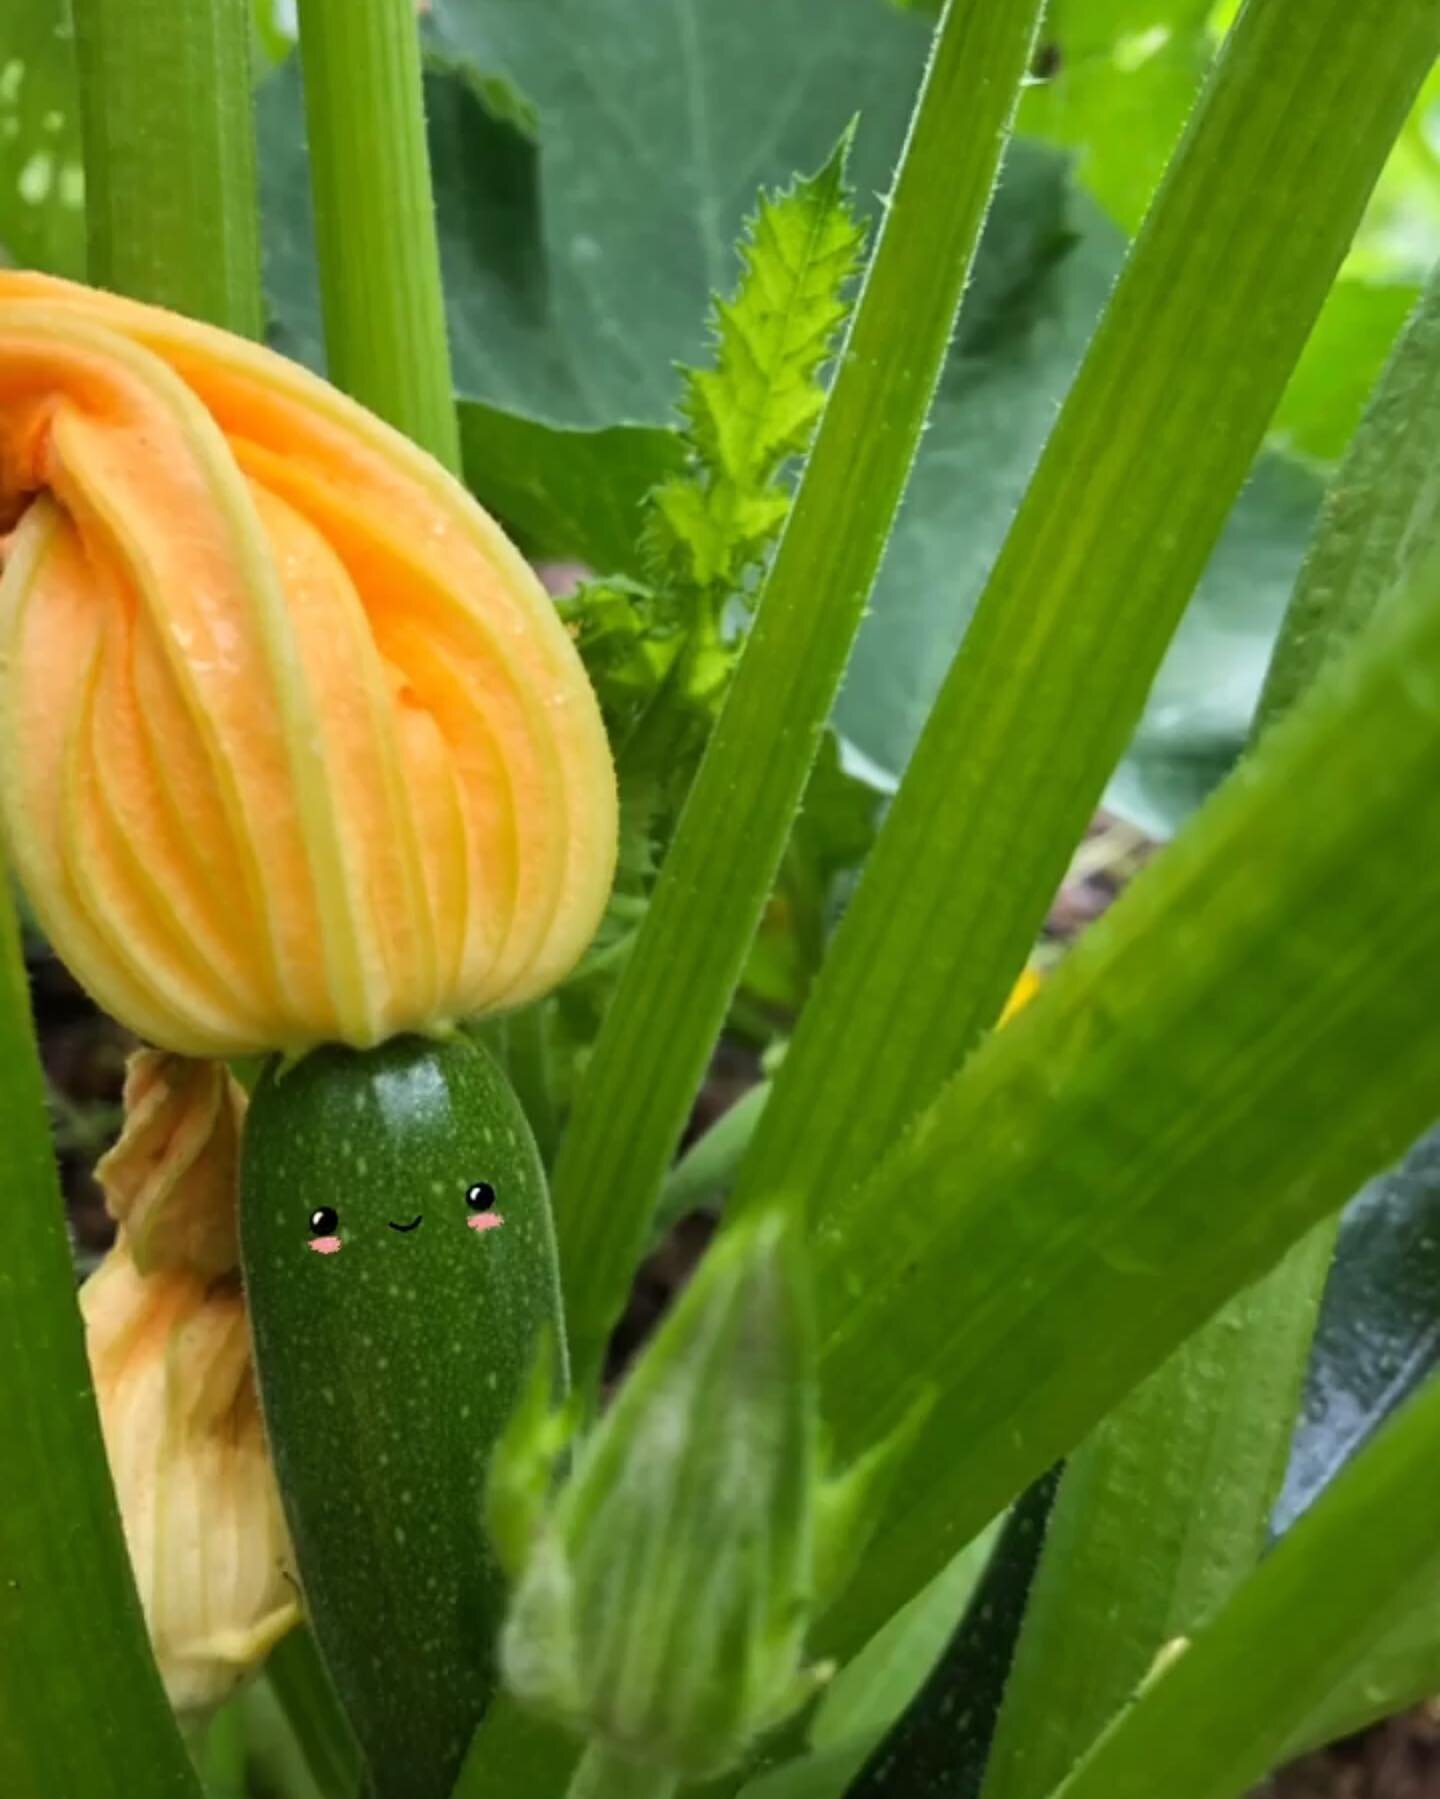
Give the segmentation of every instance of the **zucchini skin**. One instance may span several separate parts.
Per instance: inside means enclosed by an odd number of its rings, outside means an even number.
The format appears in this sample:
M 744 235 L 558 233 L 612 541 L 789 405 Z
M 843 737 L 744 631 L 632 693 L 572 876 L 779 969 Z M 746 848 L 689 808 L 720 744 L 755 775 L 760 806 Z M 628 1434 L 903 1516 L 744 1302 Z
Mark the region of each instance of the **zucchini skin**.
M 368 1051 L 323 1047 L 286 1071 L 272 1064 L 259 1080 L 247 1118 L 242 1163 L 242 1253 L 262 1405 L 312 1626 L 365 1754 L 376 1799 L 446 1799 L 496 1682 L 495 1641 L 502 1621 L 506 1587 L 481 1522 L 485 1464 L 532 1368 L 538 1338 L 547 1328 L 564 1344 L 558 1271 L 544 1171 L 521 1107 L 499 1066 L 476 1040 L 460 1033 L 443 1042 L 405 1036 Z M 469 1189 L 488 1182 L 502 1226 L 474 1229 Z

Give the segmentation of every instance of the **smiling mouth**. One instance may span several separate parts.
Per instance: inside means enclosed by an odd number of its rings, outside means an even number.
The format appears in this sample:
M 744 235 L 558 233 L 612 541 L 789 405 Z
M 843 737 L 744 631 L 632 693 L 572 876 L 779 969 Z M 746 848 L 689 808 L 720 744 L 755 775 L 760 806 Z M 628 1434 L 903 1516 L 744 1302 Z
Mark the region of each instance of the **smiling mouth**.
M 397 1223 L 389 1220 L 389 1228 L 397 1232 L 408 1233 L 419 1227 L 422 1221 L 422 1216 L 417 1216 L 408 1223 Z

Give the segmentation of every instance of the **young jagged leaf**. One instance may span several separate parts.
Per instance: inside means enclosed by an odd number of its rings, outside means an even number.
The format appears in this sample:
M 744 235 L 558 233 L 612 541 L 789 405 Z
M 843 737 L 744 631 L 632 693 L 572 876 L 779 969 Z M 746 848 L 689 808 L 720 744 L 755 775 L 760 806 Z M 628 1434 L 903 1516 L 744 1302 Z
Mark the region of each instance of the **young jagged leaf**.
M 623 822 L 621 863 L 606 923 L 562 1002 L 567 1031 L 577 1045 L 592 1038 L 645 905 L 661 855 L 739 657 L 747 607 L 789 509 L 791 465 L 805 453 L 826 397 L 825 372 L 850 305 L 844 292 L 857 264 L 864 231 L 852 212 L 844 177 L 851 132 L 847 132 L 822 170 L 775 195 L 763 195 L 739 250 L 742 276 L 732 298 L 714 301 L 712 367 L 684 370 L 678 433 L 684 462 L 647 496 L 640 546 L 642 581 L 615 573 L 587 583 L 560 605 L 601 701 L 620 774 Z
M 741 248 L 742 276 L 733 297 L 715 301 L 713 367 L 683 370 L 680 434 L 686 462 L 650 494 L 643 534 L 644 583 L 608 579 L 585 585 L 564 607 L 605 707 L 623 773 L 642 780 L 662 769 L 671 799 L 683 792 L 739 651 L 740 620 L 733 602 L 746 601 L 789 510 L 788 467 L 806 448 L 826 395 L 823 373 L 848 310 L 844 289 L 856 266 L 863 233 L 852 212 L 845 183 L 848 131 L 823 169 L 777 195 L 763 195 Z
M 691 467 L 665 481 L 655 493 L 649 542 L 655 576 L 661 585 L 682 584 L 721 600 L 742 589 L 783 524 L 790 498 L 780 473 L 789 458 L 804 452 L 825 398 L 819 376 L 847 310 L 842 291 L 855 268 L 862 232 L 848 205 L 843 173 L 850 139 L 848 132 L 823 170 L 776 197 L 763 197 L 741 253 L 745 273 L 733 301 L 717 301 L 714 316 L 715 367 L 686 371 L 683 410 Z

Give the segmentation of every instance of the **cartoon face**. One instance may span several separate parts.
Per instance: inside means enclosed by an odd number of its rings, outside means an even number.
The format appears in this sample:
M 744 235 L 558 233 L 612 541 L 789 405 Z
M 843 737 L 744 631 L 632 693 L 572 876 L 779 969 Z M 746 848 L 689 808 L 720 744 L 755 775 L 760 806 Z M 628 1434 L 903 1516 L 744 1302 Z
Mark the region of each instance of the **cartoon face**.
M 480 1234 L 503 1225 L 503 1216 L 496 1209 L 496 1190 L 490 1182 L 482 1181 L 469 1185 L 465 1194 L 468 1227 Z M 327 1256 L 338 1253 L 344 1243 L 341 1215 L 333 1206 L 317 1207 L 310 1215 L 309 1224 L 310 1237 L 308 1247 L 316 1253 Z M 425 1223 L 425 1214 L 418 1214 L 409 1219 L 385 1220 L 389 1229 L 402 1235 L 408 1235 L 420 1229 Z

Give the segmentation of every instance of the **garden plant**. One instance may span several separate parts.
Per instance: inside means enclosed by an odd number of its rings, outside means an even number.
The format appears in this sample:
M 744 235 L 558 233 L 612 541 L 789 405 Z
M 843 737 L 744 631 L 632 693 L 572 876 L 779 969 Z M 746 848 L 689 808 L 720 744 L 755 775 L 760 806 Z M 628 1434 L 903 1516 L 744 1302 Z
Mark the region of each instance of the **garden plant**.
M 7 0 L 0 31 L 0 1149 L 0 1799 L 1239 1799 L 1289 1759 L 1440 1693 L 1440 867 L 1440 0 L 323 0 Z M 116 1118 L 76 1137 L 32 985 L 61 966 L 129 1049 Z M 1095 923 L 1046 928 L 1067 871 L 1120 833 L 1133 867 Z M 97 1266 L 81 1265 L 56 1175 L 82 1138 L 115 1233 Z M 713 1118 L 727 1056 L 746 1090 Z M 634 1308 L 665 1267 L 659 1317 Z

